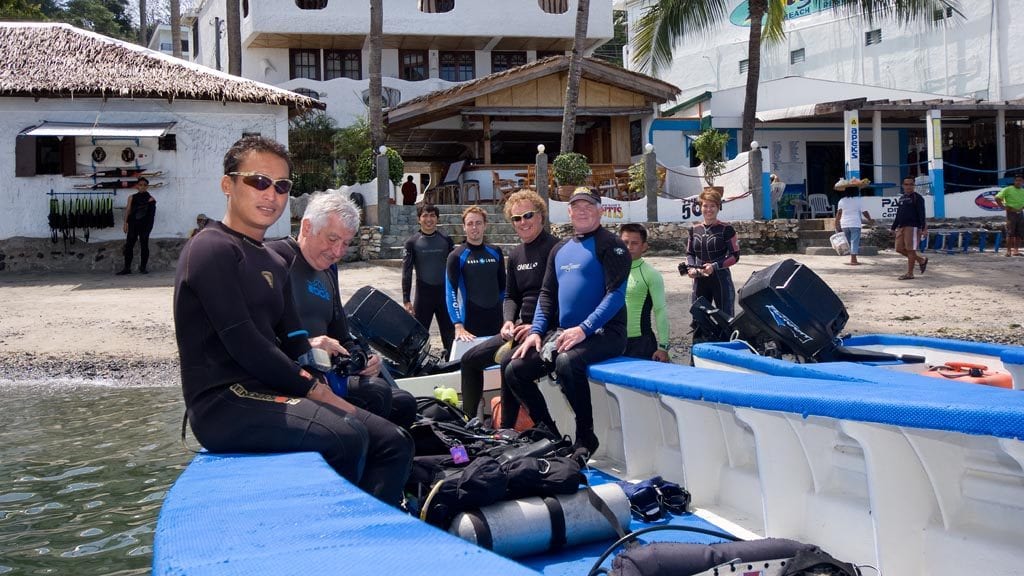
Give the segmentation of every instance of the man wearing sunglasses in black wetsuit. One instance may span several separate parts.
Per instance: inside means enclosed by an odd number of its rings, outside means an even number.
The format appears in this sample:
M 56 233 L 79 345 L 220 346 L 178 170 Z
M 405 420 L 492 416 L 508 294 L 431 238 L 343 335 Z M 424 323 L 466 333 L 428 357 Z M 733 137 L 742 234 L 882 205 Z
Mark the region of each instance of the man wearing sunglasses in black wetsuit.
M 396 426 L 337 397 L 318 373 L 295 362 L 309 357 L 308 333 L 300 329 L 283 258 L 263 245 L 264 235 L 287 208 L 291 166 L 286 149 L 278 143 L 258 136 L 240 139 L 225 155 L 221 189 L 228 201 L 223 222 L 211 222 L 186 243 L 178 262 L 174 294 L 174 318 L 186 412 L 195 437 L 211 452 L 317 452 L 341 475 L 388 504 L 398 505 L 412 463 L 412 440 Z

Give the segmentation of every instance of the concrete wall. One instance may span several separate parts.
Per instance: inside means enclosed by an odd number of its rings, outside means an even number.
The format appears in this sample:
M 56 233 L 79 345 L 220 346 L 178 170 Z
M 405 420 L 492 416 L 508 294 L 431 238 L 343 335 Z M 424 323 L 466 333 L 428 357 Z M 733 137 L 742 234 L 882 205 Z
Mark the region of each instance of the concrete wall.
M 185 238 L 194 227 L 196 215 L 202 212 L 217 220 L 224 215 L 225 201 L 219 187 L 224 152 L 244 133 L 259 133 L 287 144 L 287 111 L 285 107 L 251 104 L 226 104 L 204 102 L 149 100 L 42 99 L 38 101 L 28 98 L 0 98 L 0 180 L 6 184 L 0 192 L 0 239 L 15 237 L 49 238 L 49 192 L 75 192 L 74 185 L 88 183 L 92 180 L 66 178 L 58 174 L 15 178 L 15 141 L 20 132 L 44 121 L 117 123 L 177 122 L 170 132 L 176 135 L 177 151 L 159 151 L 155 138 L 142 140 L 141 146 L 153 150 L 153 161 L 145 169 L 163 171 L 164 175 L 150 179 L 152 184 L 164 184 L 150 190 L 159 204 L 152 238 Z M 123 209 L 132 190 L 118 190 L 114 196 L 115 227 L 91 231 L 90 240 L 98 242 L 122 239 Z M 272 227 L 267 235 L 278 236 L 289 233 L 286 217 Z M 77 165 L 77 173 L 92 172 L 91 166 Z M 79 137 L 77 142 L 89 146 L 90 139 Z

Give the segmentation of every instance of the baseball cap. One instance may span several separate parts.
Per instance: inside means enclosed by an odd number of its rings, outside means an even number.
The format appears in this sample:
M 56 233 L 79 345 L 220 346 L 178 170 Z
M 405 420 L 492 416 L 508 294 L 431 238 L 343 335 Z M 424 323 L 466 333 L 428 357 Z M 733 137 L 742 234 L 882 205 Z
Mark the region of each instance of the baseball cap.
M 575 189 L 570 197 L 569 202 L 570 205 L 577 200 L 583 199 L 588 201 L 592 204 L 596 205 L 601 203 L 601 199 L 600 195 L 590 188 L 582 186 Z

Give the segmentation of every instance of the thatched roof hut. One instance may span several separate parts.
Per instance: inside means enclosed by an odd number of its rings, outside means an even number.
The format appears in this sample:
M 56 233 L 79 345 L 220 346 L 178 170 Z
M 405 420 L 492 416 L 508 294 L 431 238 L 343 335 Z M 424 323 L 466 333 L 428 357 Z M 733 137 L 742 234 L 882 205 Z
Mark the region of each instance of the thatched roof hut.
M 313 108 L 325 109 L 322 102 L 293 92 L 214 70 L 135 45 L 63 24 L 18 22 L 0 24 L 0 96 L 25 96 L 37 98 L 111 98 L 189 100 L 287 105 L 293 111 Z

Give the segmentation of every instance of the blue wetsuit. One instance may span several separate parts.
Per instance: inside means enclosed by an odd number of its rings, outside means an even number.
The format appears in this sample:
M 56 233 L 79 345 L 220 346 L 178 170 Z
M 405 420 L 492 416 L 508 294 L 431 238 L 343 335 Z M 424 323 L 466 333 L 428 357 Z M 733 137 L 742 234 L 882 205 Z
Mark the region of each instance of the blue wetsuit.
M 632 258 L 619 237 L 599 226 L 595 231 L 561 240 L 551 252 L 530 333 L 545 335 L 553 328 L 580 327 L 587 337 L 571 349 L 555 356 L 554 370 L 558 383 L 576 415 L 576 442 L 593 450 L 597 442 L 593 432 L 593 419 L 587 370 L 590 365 L 622 354 L 626 346 L 626 330 L 625 291 Z M 544 424 L 554 431 L 554 423 L 535 380 L 551 370 L 531 347 L 523 358 L 512 360 L 505 372 L 507 385 L 526 407 L 535 422 Z
M 448 256 L 445 283 L 446 304 L 449 316 L 453 324 L 462 324 L 467 331 L 478 336 L 489 336 L 497 334 L 502 324 L 502 303 L 505 293 L 506 274 L 503 253 L 497 248 L 486 243 L 476 246 L 463 242 Z

